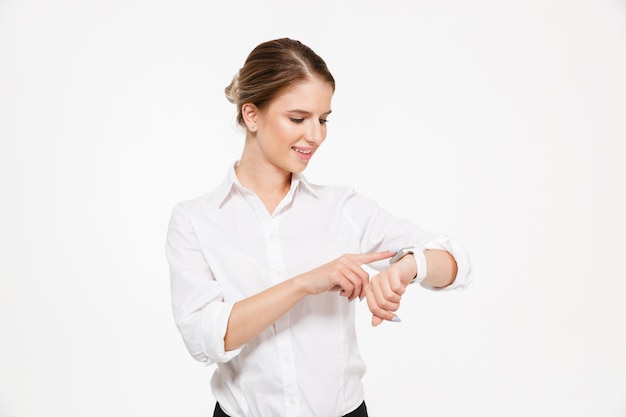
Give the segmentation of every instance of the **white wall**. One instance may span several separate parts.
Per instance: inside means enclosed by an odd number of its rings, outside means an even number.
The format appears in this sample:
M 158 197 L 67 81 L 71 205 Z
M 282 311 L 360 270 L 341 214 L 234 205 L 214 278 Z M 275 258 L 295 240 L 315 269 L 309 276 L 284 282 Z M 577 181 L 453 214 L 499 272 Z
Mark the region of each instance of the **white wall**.
M 259 42 L 286 35 L 304 41 L 326 59 L 338 82 L 328 138 L 306 173 L 313 182 L 351 184 L 399 216 L 410 217 L 426 228 L 461 237 L 473 259 L 475 283 L 467 292 L 432 293 L 417 288 L 406 296 L 399 314 L 404 321 L 371 329 L 365 305 L 359 307 L 359 335 L 369 370 L 364 380 L 371 416 L 626 416 L 625 197 L 626 75 L 626 4 L 622 1 L 392 1 L 237 2 L 117 0 L 99 1 L 4 0 L 0 2 L 0 416 L 207 416 L 214 405 L 208 382 L 212 371 L 189 357 L 171 319 L 164 242 L 169 213 L 175 202 L 206 192 L 222 180 L 228 165 L 239 156 L 242 140 L 233 123 L 234 111 L 222 91 L 249 51 Z

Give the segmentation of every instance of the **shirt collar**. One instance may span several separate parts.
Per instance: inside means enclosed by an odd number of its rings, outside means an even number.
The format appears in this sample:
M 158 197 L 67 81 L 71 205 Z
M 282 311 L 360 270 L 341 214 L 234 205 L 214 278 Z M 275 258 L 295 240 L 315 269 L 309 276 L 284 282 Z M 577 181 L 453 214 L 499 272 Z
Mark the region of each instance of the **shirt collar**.
M 235 168 L 239 161 L 237 161 L 231 165 L 225 178 L 220 186 L 215 190 L 215 194 L 219 202 L 220 209 L 233 193 L 235 189 L 247 190 L 239 181 L 236 175 Z M 299 187 L 311 193 L 315 198 L 319 198 L 319 194 L 314 186 L 310 183 L 308 181 L 302 173 L 296 173 L 292 175 L 292 182 L 290 192 L 295 192 Z
M 319 198 L 319 194 L 315 187 L 310 183 L 308 181 L 305 176 L 301 173 L 297 173 L 292 175 L 292 188 L 294 188 L 294 182 L 296 186 L 300 184 L 302 184 L 302 188 L 306 190 L 312 194 L 315 198 Z

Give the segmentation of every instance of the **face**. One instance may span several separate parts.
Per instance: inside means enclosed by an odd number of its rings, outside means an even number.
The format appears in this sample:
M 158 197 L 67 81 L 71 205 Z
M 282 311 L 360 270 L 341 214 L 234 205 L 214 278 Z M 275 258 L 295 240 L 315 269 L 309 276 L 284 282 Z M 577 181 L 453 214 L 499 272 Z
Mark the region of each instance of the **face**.
M 250 118 L 246 118 L 249 127 L 252 125 L 256 127 L 255 134 L 247 139 L 251 144 L 252 149 L 258 162 L 268 165 L 286 173 L 294 173 L 303 171 L 314 154 L 325 139 L 327 132 L 327 118 L 331 112 L 332 85 L 316 77 L 299 83 L 277 96 L 271 103 L 261 110 L 255 109 Z

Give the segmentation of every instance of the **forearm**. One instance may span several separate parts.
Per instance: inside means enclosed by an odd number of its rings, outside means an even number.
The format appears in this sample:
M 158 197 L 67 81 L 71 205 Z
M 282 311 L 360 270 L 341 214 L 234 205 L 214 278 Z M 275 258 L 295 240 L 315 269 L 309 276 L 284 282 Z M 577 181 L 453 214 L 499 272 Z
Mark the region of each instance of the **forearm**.
M 393 257 L 393 252 L 384 251 L 380 252 L 361 254 L 345 254 L 334 260 L 270 288 L 258 294 L 235 303 L 231 312 L 224 341 L 225 351 L 236 349 L 243 345 L 258 335 L 287 312 L 300 300 L 306 296 L 320 294 L 333 289 L 339 291 L 339 296 L 345 296 L 350 300 L 362 295 L 363 289 L 368 282 L 369 276 L 361 265 Z
M 231 312 L 224 341 L 225 350 L 227 351 L 235 349 L 250 341 L 287 312 L 300 300 L 308 294 L 297 278 L 292 278 L 250 297 L 235 303 Z
M 430 249 L 424 251 L 427 263 L 427 276 L 422 282 L 427 285 L 437 288 L 441 288 L 449 285 L 454 281 L 457 274 L 457 265 L 453 256 L 447 251 L 435 249 Z

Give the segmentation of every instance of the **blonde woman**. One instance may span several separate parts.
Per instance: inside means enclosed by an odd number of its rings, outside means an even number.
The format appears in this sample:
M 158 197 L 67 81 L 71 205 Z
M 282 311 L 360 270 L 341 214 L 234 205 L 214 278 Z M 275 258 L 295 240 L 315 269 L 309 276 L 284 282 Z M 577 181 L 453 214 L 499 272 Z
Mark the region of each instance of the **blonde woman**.
M 214 416 L 247 417 L 314 417 L 367 416 L 362 381 L 366 366 L 359 354 L 355 330 L 355 300 L 366 298 L 374 326 L 386 321 L 400 321 L 395 312 L 409 283 L 416 281 L 426 288 L 455 289 L 469 284 L 469 261 L 459 241 L 430 233 L 408 221 L 394 217 L 371 200 L 348 187 L 315 185 L 301 174 L 326 138 L 335 81 L 322 58 L 301 42 L 284 38 L 258 44 L 226 90 L 227 98 L 237 106 L 237 122 L 247 131 L 240 160 L 234 162 L 221 185 L 203 196 L 177 204 L 172 213 L 167 236 L 166 254 L 170 265 L 173 315 L 187 348 L 195 359 L 218 366 L 210 382 L 216 403 Z M 366 263 L 379 272 L 372 277 L 362 267 Z

